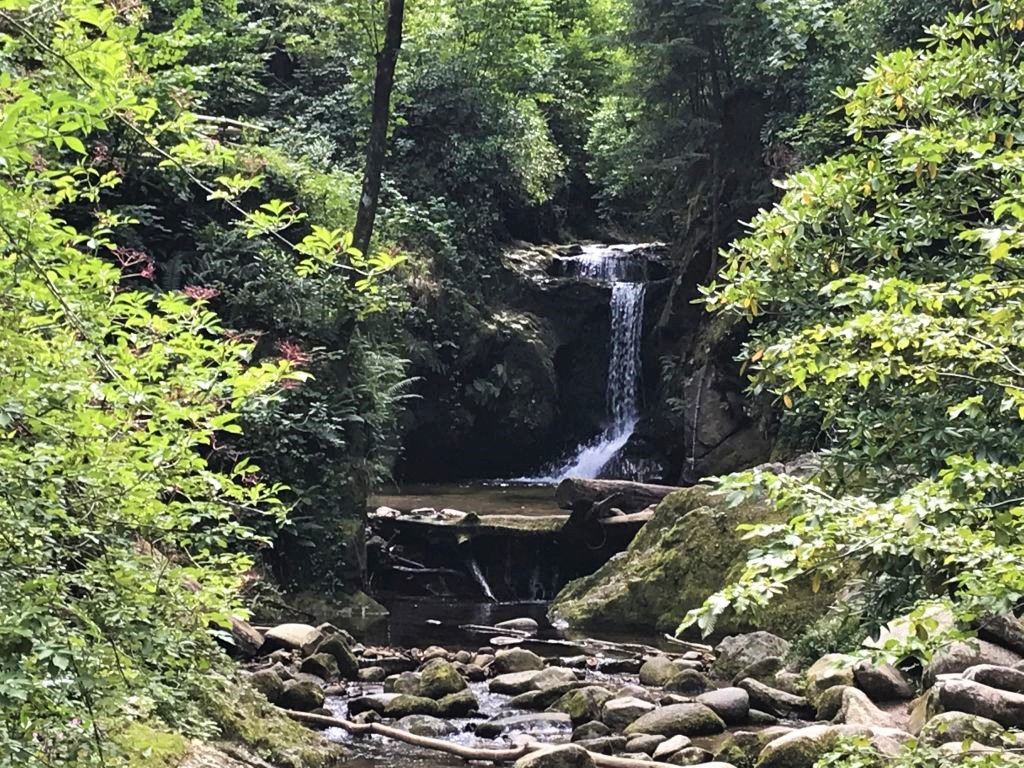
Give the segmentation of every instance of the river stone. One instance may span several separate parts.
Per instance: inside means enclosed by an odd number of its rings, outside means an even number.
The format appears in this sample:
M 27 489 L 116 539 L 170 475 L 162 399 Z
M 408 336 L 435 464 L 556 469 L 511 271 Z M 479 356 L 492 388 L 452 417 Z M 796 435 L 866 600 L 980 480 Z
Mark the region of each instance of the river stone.
M 910 683 L 900 670 L 889 664 L 873 664 L 867 661 L 863 661 L 854 667 L 854 677 L 856 685 L 866 693 L 874 701 L 906 700 L 914 697 L 914 690 Z
M 790 649 L 790 642 L 767 631 L 758 631 L 750 633 L 726 637 L 715 648 L 716 658 L 711 668 L 711 675 L 722 680 L 732 680 L 734 676 L 744 668 L 770 657 L 782 658 L 786 656 Z
M 665 736 L 655 735 L 639 734 L 629 738 L 626 745 L 626 751 L 633 753 L 641 753 L 653 756 L 654 752 L 660 744 L 666 740 Z
M 628 684 L 620 687 L 616 692 L 618 698 L 624 698 L 628 697 L 637 698 L 653 704 L 657 704 L 660 696 L 655 692 L 637 684 Z
M 930 693 L 935 697 L 941 710 L 946 711 L 954 710 L 977 715 L 993 720 L 1008 728 L 1024 728 L 1024 695 L 999 689 L 973 681 L 953 679 L 941 681 L 935 685 Z
M 843 694 L 850 686 L 838 685 L 823 691 L 818 698 L 816 710 L 816 716 L 819 721 L 831 721 L 838 715 L 843 705 Z
M 739 687 L 747 691 L 752 706 L 781 718 L 792 718 L 810 720 L 816 715 L 815 710 L 805 697 L 798 696 L 772 687 L 750 678 L 740 681 Z
M 424 665 L 419 674 L 420 680 L 419 695 L 437 700 L 447 695 L 466 689 L 468 684 L 451 663 L 441 658 L 435 658 Z
M 686 669 L 679 672 L 665 684 L 664 689 L 666 692 L 683 694 L 683 695 L 692 696 L 699 694 L 707 690 L 709 686 L 705 677 L 699 672 L 694 669 Z
M 339 672 L 338 665 L 335 659 L 332 655 L 324 653 L 314 653 L 303 660 L 300 667 L 301 672 L 315 675 L 325 680 L 337 679 Z
M 571 740 L 575 742 L 580 741 L 605 737 L 611 735 L 611 729 L 606 725 L 599 721 L 590 721 L 578 726 L 573 730 Z
M 988 665 L 978 665 L 969 668 L 963 672 L 963 678 L 1004 690 L 1019 693 L 1024 693 L 1024 671 L 1002 666 Z
M 749 714 L 750 706 L 750 697 L 746 690 L 736 687 L 728 687 L 704 693 L 696 697 L 696 701 L 706 706 L 716 713 L 727 725 L 732 726 L 741 724 L 746 722 Z
M 279 676 L 270 669 L 265 669 L 251 673 L 248 678 L 249 683 L 267 699 L 271 703 L 277 703 L 284 691 L 284 683 Z
M 979 637 L 1002 646 L 1024 656 L 1024 623 L 1011 613 L 1003 615 L 987 617 L 979 622 L 977 633 Z
M 545 710 L 565 694 L 586 684 L 578 681 L 574 681 L 538 691 L 530 691 L 514 696 L 502 705 L 503 708 L 537 711 Z
M 768 743 L 761 752 L 756 768 L 813 768 L 821 757 L 832 750 L 843 740 L 857 737 L 869 739 L 873 747 L 887 757 L 895 756 L 904 742 L 910 738 L 908 734 L 892 729 L 844 725 L 818 725 L 794 730 Z
M 498 675 L 535 670 L 541 670 L 545 668 L 544 660 L 535 653 L 521 648 L 499 649 L 490 665 L 490 670 L 494 675 Z
M 827 654 L 816 661 L 805 673 L 805 694 L 812 706 L 816 706 L 818 698 L 826 689 L 839 685 L 846 686 L 854 686 L 854 668 L 858 660 L 850 655 L 842 654 Z
M 436 717 L 439 713 L 438 702 L 430 698 L 405 694 L 400 694 L 386 703 L 382 715 L 387 718 L 397 719 L 412 715 L 428 715 Z
M 397 675 L 391 675 L 384 680 L 383 689 L 385 693 L 396 693 L 414 696 L 420 695 L 420 678 L 418 673 L 410 672 L 404 672 Z
M 688 766 L 704 765 L 714 757 L 712 753 L 700 747 L 692 746 L 683 749 L 669 756 L 663 761 L 673 765 Z
M 756 762 L 757 758 L 764 746 L 780 736 L 793 730 L 789 728 L 769 728 L 759 731 L 735 731 L 727 734 L 718 744 L 715 759 L 728 763 L 745 766 L 753 766 Z
M 340 630 L 333 634 L 329 635 L 316 646 L 316 654 L 330 654 L 336 662 L 340 677 L 351 680 L 357 679 L 359 675 L 359 663 L 349 644 Z
M 662 740 L 655 749 L 653 756 L 656 761 L 660 761 L 663 758 L 675 753 L 692 745 L 692 740 L 687 736 L 679 734 Z
M 350 699 L 347 704 L 348 712 L 351 715 L 355 715 L 370 711 L 374 712 L 379 715 L 382 715 L 388 703 L 392 701 L 400 695 L 396 693 L 383 693 L 373 695 L 361 696 Z
M 773 684 L 777 674 L 783 670 L 785 663 L 782 657 L 771 656 L 758 660 L 744 667 L 732 677 L 733 686 L 741 680 L 746 678 L 750 678 L 771 684 Z
M 725 724 L 711 709 L 702 704 L 694 703 L 685 703 L 659 708 L 640 717 L 624 730 L 627 735 L 642 733 L 669 736 L 681 735 L 692 736 L 717 734 L 725 730 Z
M 550 710 L 563 712 L 569 715 L 574 726 L 600 719 L 603 703 L 615 697 L 610 691 L 600 686 L 588 686 L 569 691 L 551 705 Z
M 537 621 L 531 618 L 525 617 L 507 620 L 498 623 L 494 626 L 499 629 L 523 632 L 533 635 L 539 631 L 539 625 Z
M 751 708 L 748 714 L 748 724 L 752 726 L 777 726 L 779 722 L 779 718 L 774 715 L 767 713 L 757 709 Z
M 844 687 L 841 694 L 839 710 L 833 718 L 833 722 L 854 725 L 894 727 L 894 723 L 891 716 L 877 707 L 863 691 L 853 687 Z
M 639 670 L 639 680 L 642 685 L 659 687 L 664 685 L 679 673 L 679 670 L 668 656 L 658 655 L 646 660 Z
M 434 645 L 427 647 L 420 655 L 420 660 L 423 665 L 434 659 L 438 659 L 451 660 L 452 654 L 446 649 L 440 646 Z
M 656 709 L 655 705 L 647 701 L 634 697 L 620 697 L 608 700 L 602 705 L 601 719 L 606 725 L 616 731 L 622 731 L 638 718 Z
M 573 742 L 594 754 L 611 755 L 623 751 L 627 742 L 626 738 L 622 736 L 612 735 L 602 737 L 575 741 Z
M 516 673 L 510 673 L 493 678 L 489 683 L 489 689 L 495 693 L 515 695 L 533 690 L 544 690 L 568 683 L 574 683 L 578 680 L 572 671 L 558 668 L 550 668 L 542 670 L 534 670 Z
M 357 677 L 360 682 L 373 683 L 381 683 L 387 678 L 387 672 L 383 667 L 373 666 L 358 669 Z
M 298 623 L 286 623 L 274 627 L 266 632 L 264 639 L 264 650 L 269 651 L 280 649 L 292 650 L 311 651 L 322 638 L 321 632 L 311 625 Z
M 983 640 L 972 639 L 967 641 L 953 643 L 937 651 L 925 669 L 923 676 L 923 684 L 926 689 L 934 684 L 938 675 L 950 673 L 960 673 L 973 666 L 985 664 L 1010 667 L 1023 660 L 1019 654 Z
M 479 705 L 476 695 L 467 687 L 466 689 L 445 696 L 438 700 L 438 713 L 440 717 L 455 718 L 466 717 L 479 710 Z
M 460 732 L 457 726 L 439 718 L 427 715 L 409 715 L 398 720 L 395 726 L 415 735 L 436 738 L 443 738 Z
M 961 712 L 947 712 L 935 716 L 928 721 L 919 734 L 919 738 L 922 742 L 936 746 L 949 742 L 957 742 L 968 740 L 992 747 L 1002 747 L 1007 745 L 1007 732 L 999 723 L 983 717 Z
M 521 758 L 514 764 L 514 768 L 595 768 L 595 762 L 588 752 L 579 746 L 572 744 L 542 748 Z
M 568 715 L 558 712 L 529 714 L 498 717 L 482 722 L 476 727 L 475 734 L 482 738 L 496 738 L 505 733 L 513 731 L 523 731 L 535 735 L 539 732 L 566 731 L 571 728 L 571 721 Z
M 291 680 L 284 683 L 284 688 L 278 699 L 278 706 L 283 708 L 307 712 L 322 707 L 324 700 L 324 695 L 320 686 L 308 681 L 296 680 Z

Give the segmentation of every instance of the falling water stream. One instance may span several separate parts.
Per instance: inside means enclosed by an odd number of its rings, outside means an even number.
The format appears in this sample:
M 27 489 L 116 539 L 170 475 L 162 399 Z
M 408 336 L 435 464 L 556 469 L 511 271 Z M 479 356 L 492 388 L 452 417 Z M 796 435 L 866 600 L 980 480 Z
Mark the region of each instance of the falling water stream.
M 632 435 L 639 419 L 640 364 L 646 272 L 646 261 L 610 246 L 585 246 L 582 254 L 571 258 L 570 273 L 580 278 L 611 284 L 610 350 L 606 399 L 607 419 L 605 428 L 595 437 L 578 446 L 568 460 L 547 468 L 543 477 L 527 479 L 534 481 L 556 482 L 566 477 L 596 478 L 617 456 Z

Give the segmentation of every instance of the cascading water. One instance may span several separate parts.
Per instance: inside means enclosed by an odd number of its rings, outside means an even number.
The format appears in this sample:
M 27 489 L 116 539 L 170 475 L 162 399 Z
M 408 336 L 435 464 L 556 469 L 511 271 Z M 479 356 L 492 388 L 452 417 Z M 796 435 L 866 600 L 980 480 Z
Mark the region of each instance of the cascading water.
M 550 474 L 540 478 L 528 478 L 535 481 L 557 481 L 567 477 L 595 478 L 613 461 L 632 435 L 639 419 L 639 386 L 646 272 L 646 261 L 604 246 L 587 246 L 581 255 L 572 258 L 572 273 L 581 278 L 610 283 L 612 288 L 611 304 L 611 331 L 606 405 L 608 413 L 607 426 L 597 437 L 580 445 L 566 462 L 550 468 Z

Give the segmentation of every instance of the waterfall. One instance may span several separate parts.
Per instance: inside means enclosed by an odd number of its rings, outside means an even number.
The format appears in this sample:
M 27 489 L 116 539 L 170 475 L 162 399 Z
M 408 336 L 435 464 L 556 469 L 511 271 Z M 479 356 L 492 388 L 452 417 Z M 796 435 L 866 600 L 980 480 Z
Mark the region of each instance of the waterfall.
M 603 246 L 587 246 L 581 255 L 572 258 L 572 272 L 579 278 L 610 283 L 612 288 L 610 307 L 610 344 L 606 399 L 607 419 L 605 429 L 594 438 L 581 444 L 567 461 L 550 468 L 546 476 L 527 480 L 551 482 L 568 477 L 595 478 L 613 461 L 632 435 L 639 419 L 641 356 L 646 270 L 646 261 Z
M 485 597 L 492 602 L 497 602 L 497 599 L 493 593 L 477 561 L 472 557 L 468 563 L 469 570 L 477 583 L 478 583 Z

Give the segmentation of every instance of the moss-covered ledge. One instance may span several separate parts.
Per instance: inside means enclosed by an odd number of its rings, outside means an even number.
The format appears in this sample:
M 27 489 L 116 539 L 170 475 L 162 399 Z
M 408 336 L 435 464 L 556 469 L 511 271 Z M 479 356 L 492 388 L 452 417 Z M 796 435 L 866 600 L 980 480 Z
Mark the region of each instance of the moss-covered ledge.
M 736 529 L 741 524 L 782 521 L 779 512 L 752 502 L 730 508 L 708 485 L 684 489 L 667 496 L 624 553 L 619 553 L 594 574 L 571 582 L 559 594 L 550 607 L 551 619 L 565 621 L 572 627 L 592 629 L 610 628 L 647 632 L 674 631 L 682 617 L 729 581 L 743 565 L 750 545 Z M 792 638 L 825 611 L 833 596 L 832 590 L 824 588 L 815 593 L 806 585 L 796 584 L 788 593 L 773 600 L 769 608 L 756 616 L 723 615 L 715 632 L 732 633 L 763 629 Z

